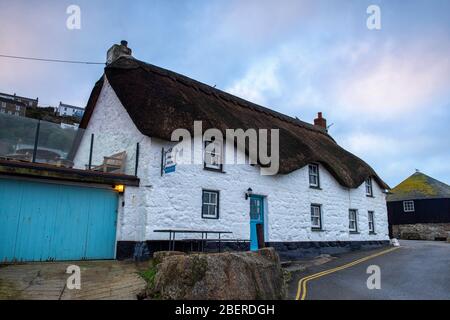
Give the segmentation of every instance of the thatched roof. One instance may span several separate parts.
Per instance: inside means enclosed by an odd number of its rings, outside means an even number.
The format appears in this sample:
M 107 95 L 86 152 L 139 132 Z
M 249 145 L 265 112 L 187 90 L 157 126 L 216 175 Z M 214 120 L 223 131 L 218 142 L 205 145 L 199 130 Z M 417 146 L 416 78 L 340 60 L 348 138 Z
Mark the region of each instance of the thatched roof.
M 313 162 L 321 163 L 344 187 L 355 188 L 359 186 L 371 175 L 383 189 L 389 188 L 378 176 L 372 168 L 359 158 L 340 147 L 324 129 L 312 125 L 247 101 L 174 72 L 151 65 L 130 57 L 122 57 L 105 68 L 105 76 L 133 121 L 142 134 L 170 141 L 172 132 L 179 127 L 193 132 L 193 121 L 203 121 L 203 129 L 216 128 L 225 132 L 226 129 L 280 129 L 280 174 L 287 174 Z M 86 128 L 103 84 L 103 77 L 97 83 L 93 90 L 80 126 Z
M 387 198 L 388 202 L 397 201 L 426 199 L 446 198 L 450 198 L 450 186 L 431 177 L 420 172 L 417 172 L 412 175 L 393 188 Z

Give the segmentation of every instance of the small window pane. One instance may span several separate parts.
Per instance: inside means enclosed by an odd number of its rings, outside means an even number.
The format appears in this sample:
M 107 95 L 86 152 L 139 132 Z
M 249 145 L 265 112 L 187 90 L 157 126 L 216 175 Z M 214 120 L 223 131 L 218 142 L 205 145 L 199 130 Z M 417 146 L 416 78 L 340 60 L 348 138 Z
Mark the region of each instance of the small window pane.
M 215 191 L 203 191 L 202 198 L 202 217 L 205 218 L 218 218 L 218 209 L 219 197 L 219 193 Z
M 321 209 L 320 205 L 311 205 L 311 227 L 316 229 L 320 229 L 322 227 L 321 224 Z
M 222 168 L 222 143 L 213 141 L 205 141 L 204 160 L 204 164 L 206 168 L 221 170 Z
M 404 208 L 404 212 L 414 212 L 415 210 L 414 205 L 414 201 L 404 201 L 403 204 Z
M 352 209 L 350 210 L 349 211 L 349 230 L 352 231 L 357 231 L 357 211 L 353 209 Z
M 369 211 L 368 214 L 368 220 L 369 228 L 369 232 L 373 232 L 375 231 L 374 226 L 374 213 L 373 211 Z
M 310 186 L 318 187 L 319 185 L 319 172 L 318 165 L 314 164 L 310 164 L 309 167 L 309 180 Z

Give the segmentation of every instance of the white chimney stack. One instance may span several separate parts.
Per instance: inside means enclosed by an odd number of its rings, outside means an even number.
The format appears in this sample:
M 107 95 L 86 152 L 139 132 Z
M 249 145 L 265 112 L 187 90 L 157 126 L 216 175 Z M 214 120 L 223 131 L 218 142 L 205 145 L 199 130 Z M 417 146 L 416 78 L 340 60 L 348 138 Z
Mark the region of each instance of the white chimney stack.
M 107 55 L 107 65 L 111 64 L 119 58 L 124 56 L 127 57 L 132 57 L 132 51 L 128 46 L 128 42 L 124 40 L 122 40 L 120 44 L 121 45 L 115 44 L 108 50 Z

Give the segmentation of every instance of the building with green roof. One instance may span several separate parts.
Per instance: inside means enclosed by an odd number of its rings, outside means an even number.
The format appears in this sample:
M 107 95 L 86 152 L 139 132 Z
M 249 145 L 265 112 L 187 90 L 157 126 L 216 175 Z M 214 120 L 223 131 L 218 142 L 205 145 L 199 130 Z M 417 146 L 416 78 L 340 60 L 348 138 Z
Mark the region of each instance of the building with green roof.
M 450 186 L 418 171 L 393 188 L 387 198 L 387 203 L 390 233 L 391 237 L 406 239 L 429 240 L 445 240 L 450 238 Z

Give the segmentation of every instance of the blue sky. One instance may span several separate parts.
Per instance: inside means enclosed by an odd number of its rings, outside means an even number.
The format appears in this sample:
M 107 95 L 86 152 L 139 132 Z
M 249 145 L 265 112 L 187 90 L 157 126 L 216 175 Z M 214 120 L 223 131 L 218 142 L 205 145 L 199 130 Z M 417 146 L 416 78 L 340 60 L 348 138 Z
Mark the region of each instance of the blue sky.
M 308 1 L 294 0 L 272 1 L 267 0 L 189 1 L 174 0 L 156 1 L 60 1 L 12 1 L 0 0 L 0 54 L 105 62 L 106 50 L 114 43 L 126 38 L 136 58 L 167 68 L 281 112 L 311 122 L 318 111 L 322 111 L 332 126 L 330 132 L 337 142 L 369 163 L 393 187 L 417 169 L 450 184 L 450 20 L 447 15 L 450 10 L 450 0 L 419 1 L 331 0 Z M 0 91 L 39 98 L 42 104 L 57 105 L 59 101 L 84 106 L 95 82 L 102 74 L 102 66 L 73 65 L 0 59 Z M 81 7 L 81 30 L 66 29 L 66 9 L 71 3 Z M 366 26 L 367 8 L 371 3 L 381 7 L 381 30 L 368 30 Z

